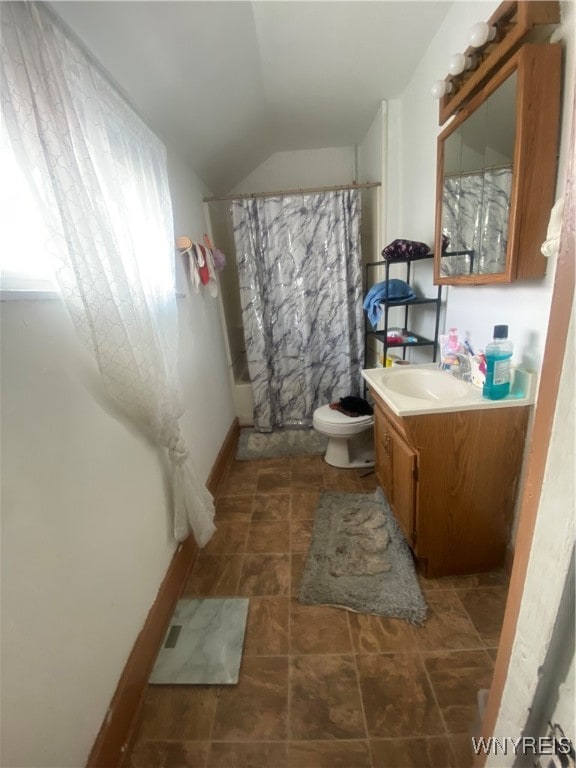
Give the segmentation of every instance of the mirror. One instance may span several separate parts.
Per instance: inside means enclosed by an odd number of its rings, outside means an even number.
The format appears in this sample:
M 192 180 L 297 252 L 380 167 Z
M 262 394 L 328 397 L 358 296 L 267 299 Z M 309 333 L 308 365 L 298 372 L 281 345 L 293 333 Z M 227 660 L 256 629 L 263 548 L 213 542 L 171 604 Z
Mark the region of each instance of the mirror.
M 505 282 L 522 277 L 542 277 L 545 271 L 545 258 L 537 252 L 545 237 L 555 187 L 560 64 L 556 45 L 526 45 L 502 67 L 439 136 L 436 215 L 435 279 L 437 283 L 455 284 Z M 535 119 L 535 115 L 551 115 L 552 125 L 547 127 L 543 118 Z
M 514 148 L 516 73 L 514 73 L 466 120 L 449 135 L 444 144 L 442 204 L 442 233 L 448 243 L 440 268 L 442 276 L 498 273 L 505 270 Z

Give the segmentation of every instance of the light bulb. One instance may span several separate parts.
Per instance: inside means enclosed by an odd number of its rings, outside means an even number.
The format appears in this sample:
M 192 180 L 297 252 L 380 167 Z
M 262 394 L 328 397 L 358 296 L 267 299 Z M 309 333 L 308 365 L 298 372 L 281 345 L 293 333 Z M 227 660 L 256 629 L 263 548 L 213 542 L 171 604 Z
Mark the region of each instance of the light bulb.
M 453 75 L 458 75 L 472 67 L 473 63 L 473 58 L 462 53 L 458 53 L 453 55 L 450 59 L 448 68 L 450 73 Z
M 452 91 L 452 82 L 444 80 L 440 80 L 433 83 L 431 90 L 432 96 L 437 99 L 441 98 Z
M 470 29 L 469 38 L 470 45 L 475 48 L 479 48 L 485 45 L 486 43 L 494 40 L 496 36 L 496 27 L 490 26 L 485 22 L 478 22 Z

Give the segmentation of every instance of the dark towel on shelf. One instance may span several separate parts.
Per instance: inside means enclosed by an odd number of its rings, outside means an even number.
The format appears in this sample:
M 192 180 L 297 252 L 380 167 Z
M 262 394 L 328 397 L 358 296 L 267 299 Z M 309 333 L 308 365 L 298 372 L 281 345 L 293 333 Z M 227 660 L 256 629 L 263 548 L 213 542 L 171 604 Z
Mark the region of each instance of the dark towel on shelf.
M 430 248 L 426 243 L 402 239 L 397 239 L 392 242 L 383 249 L 382 254 L 383 258 L 388 259 L 393 258 L 404 259 L 425 256 L 430 253 Z
M 330 408 L 338 411 L 350 417 L 356 417 L 369 415 L 373 415 L 373 408 L 365 399 L 353 396 L 348 396 L 341 398 L 338 402 L 330 404 Z

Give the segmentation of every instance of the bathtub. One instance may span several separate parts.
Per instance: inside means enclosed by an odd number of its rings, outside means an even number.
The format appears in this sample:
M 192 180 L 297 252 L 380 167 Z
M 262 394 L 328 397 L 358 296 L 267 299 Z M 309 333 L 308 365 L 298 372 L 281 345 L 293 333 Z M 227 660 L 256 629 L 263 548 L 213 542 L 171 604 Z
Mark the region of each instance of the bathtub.
M 235 414 L 238 418 L 241 426 L 251 426 L 253 423 L 253 409 L 254 403 L 252 389 L 249 376 L 247 362 L 244 355 L 235 362 L 233 369 L 233 384 L 232 389 Z

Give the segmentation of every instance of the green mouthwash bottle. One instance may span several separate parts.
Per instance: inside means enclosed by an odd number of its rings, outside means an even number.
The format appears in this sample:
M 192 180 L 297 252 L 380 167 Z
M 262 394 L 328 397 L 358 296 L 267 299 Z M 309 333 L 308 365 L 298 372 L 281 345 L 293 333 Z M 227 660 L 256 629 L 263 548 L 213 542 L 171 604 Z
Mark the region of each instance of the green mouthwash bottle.
M 506 397 L 510 392 L 511 372 L 512 342 L 508 340 L 508 325 L 496 325 L 494 328 L 493 341 L 487 345 L 485 352 L 486 366 L 486 372 L 485 383 L 483 387 L 483 397 L 494 400 Z

